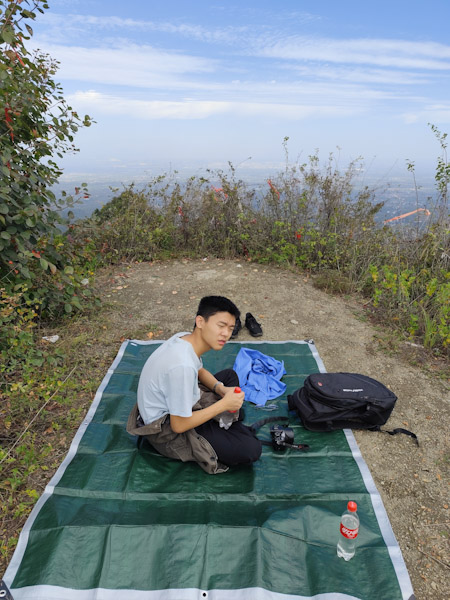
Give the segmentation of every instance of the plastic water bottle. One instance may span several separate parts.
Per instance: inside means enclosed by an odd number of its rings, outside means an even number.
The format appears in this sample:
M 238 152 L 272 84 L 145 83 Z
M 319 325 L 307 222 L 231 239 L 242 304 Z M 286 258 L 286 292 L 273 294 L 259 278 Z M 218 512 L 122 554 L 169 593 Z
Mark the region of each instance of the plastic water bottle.
M 223 429 L 228 430 L 234 421 L 234 418 L 233 413 L 235 413 L 238 411 L 228 411 L 221 414 L 219 420 L 219 426 Z M 235 387 L 234 392 L 235 393 L 240 393 L 241 391 L 240 387 Z
M 356 511 L 357 509 L 357 504 L 351 500 L 347 506 L 347 510 L 342 515 L 340 523 L 340 529 L 339 540 L 337 546 L 337 555 L 347 561 L 353 557 L 355 553 L 356 540 L 359 529 L 359 518 Z

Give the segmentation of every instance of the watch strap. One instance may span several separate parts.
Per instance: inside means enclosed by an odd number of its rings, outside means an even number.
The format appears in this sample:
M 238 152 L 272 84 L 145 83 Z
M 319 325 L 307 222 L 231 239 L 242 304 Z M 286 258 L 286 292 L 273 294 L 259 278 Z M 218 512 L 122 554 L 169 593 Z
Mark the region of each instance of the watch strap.
M 214 385 L 212 389 L 212 390 L 215 394 L 216 388 L 217 386 L 221 384 L 224 385 L 223 382 L 219 381 L 217 381 Z

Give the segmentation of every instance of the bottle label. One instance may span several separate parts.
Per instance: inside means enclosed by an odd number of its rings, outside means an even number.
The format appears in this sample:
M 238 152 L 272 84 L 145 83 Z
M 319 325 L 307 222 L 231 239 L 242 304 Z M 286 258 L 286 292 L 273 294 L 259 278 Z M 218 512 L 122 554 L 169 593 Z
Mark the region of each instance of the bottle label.
M 354 529 L 350 529 L 346 527 L 341 523 L 340 526 L 340 531 L 343 536 L 349 539 L 354 539 L 356 538 L 358 534 L 359 528 Z

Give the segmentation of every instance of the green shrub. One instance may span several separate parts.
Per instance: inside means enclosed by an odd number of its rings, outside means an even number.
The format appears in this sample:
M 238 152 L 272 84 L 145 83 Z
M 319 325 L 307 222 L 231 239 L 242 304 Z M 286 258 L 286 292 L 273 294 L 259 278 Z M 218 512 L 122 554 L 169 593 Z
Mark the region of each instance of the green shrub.
M 90 118 L 86 115 L 82 120 L 64 100 L 61 87 L 53 79 L 59 64 L 47 55 L 40 52 L 30 54 L 24 44 L 33 34 L 29 22 L 35 19 L 37 11 L 42 12 L 49 6 L 42 0 L 31 2 L 1 2 L 0 9 L 0 78 L 2 84 L 0 94 L 0 113 L 5 116 L 0 121 L 0 280 L 13 296 L 18 285 L 28 287 L 28 295 L 40 308 L 40 314 L 52 317 L 64 307 L 77 307 L 83 294 L 77 294 L 81 279 L 75 271 L 72 262 L 75 253 L 67 239 L 62 242 L 60 210 L 72 204 L 74 197 L 65 195 L 62 199 L 56 198 L 52 189 L 62 172 L 53 159 L 75 150 L 72 137 L 81 126 L 90 126 Z M 75 195 L 86 194 L 85 188 L 80 187 Z
M 36 326 L 36 319 L 39 309 L 39 303 L 33 303 L 28 294 L 29 290 L 25 285 L 17 285 L 15 290 L 12 294 L 4 288 L 0 288 L 0 298 L 1 302 L 0 315 L 0 370 L 3 380 L 7 375 L 16 374 L 22 370 L 23 365 L 27 364 L 34 368 L 42 366 L 43 362 L 43 356 L 41 351 L 34 346 L 34 330 Z

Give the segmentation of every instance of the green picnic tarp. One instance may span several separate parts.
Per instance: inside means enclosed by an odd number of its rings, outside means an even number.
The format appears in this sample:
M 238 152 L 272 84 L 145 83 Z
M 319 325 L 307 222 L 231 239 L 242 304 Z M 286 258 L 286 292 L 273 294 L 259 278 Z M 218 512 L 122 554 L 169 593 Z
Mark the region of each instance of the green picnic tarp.
M 134 403 L 142 364 L 161 342 L 126 341 L 109 370 L 67 456 L 36 505 L 21 534 L 18 546 L 4 578 L 15 600 L 220 600 L 290 600 L 313 599 L 408 600 L 414 597 L 408 573 L 377 490 L 350 430 L 321 434 L 306 431 L 295 414 L 288 414 L 286 396 L 300 386 L 309 373 L 325 370 L 312 342 L 276 342 L 244 343 L 248 346 L 284 362 L 287 373 L 282 380 L 288 385 L 285 395 L 269 403 L 278 405 L 272 413 L 245 402 L 246 424 L 268 416 L 289 416 L 296 442 L 310 444 L 308 453 L 289 449 L 280 453 L 265 445 L 261 459 L 249 467 L 233 468 L 221 475 L 207 475 L 195 463 L 183 463 L 163 457 L 125 432 L 126 419 Z M 361 522 L 355 558 L 347 563 L 336 555 L 340 516 L 349 500 L 356 501 Z M 230 342 L 219 352 L 210 352 L 203 356 L 204 366 L 213 372 L 232 366 L 242 343 Z M 270 439 L 268 424 L 259 431 L 260 438 Z

